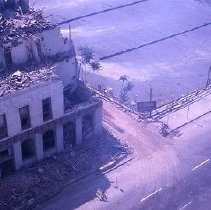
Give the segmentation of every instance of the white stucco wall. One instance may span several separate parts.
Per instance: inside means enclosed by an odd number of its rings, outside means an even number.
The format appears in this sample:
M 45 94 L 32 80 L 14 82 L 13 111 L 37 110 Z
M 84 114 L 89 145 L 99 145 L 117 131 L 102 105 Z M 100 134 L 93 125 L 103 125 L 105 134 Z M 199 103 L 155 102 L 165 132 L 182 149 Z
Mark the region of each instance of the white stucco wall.
M 76 59 L 73 57 L 67 62 L 68 61 L 59 62 L 55 64 L 55 68 L 57 71 L 60 78 L 63 82 L 65 88 L 68 84 L 75 85 L 74 83 L 78 82 L 79 76 Z
M 4 50 L 4 48 L 9 48 L 11 51 L 12 61 L 14 65 L 22 65 L 26 62 L 30 55 L 34 61 L 39 62 L 40 60 L 38 55 L 38 51 L 36 42 L 34 39 L 34 37 L 27 37 L 26 39 L 20 40 L 19 39 L 19 43 L 17 46 L 13 46 L 12 43 L 8 43 L 6 44 L 1 48 L 0 46 L 0 64 L 3 63 L 5 67 Z
M 8 135 L 11 136 L 18 134 L 21 130 L 21 125 L 19 113 L 19 108 L 29 105 L 30 115 L 32 128 L 33 127 L 43 124 L 42 104 L 42 100 L 46 98 L 51 97 L 52 109 L 53 114 L 53 118 L 58 118 L 64 114 L 63 91 L 63 85 L 61 81 L 55 81 L 50 83 L 46 83 L 42 85 L 36 86 L 23 90 L 17 92 L 0 98 L 0 114 L 6 114 L 7 123 L 8 129 Z
M 52 64 L 55 66 L 58 73 L 65 87 L 70 84 L 72 87 L 76 86 L 79 79 L 79 71 L 77 67 L 77 63 L 74 52 L 74 45 L 70 39 L 66 39 L 61 35 L 59 27 L 53 29 L 42 32 L 37 34 L 32 37 L 28 37 L 22 40 L 19 40 L 19 44 L 17 46 L 13 46 L 12 43 L 8 43 L 3 46 L 5 48 L 10 48 L 12 57 L 13 64 L 18 65 L 24 65 L 30 55 L 38 64 L 41 61 L 39 55 L 40 49 L 42 54 L 46 56 L 52 56 L 64 52 L 68 52 L 68 51 L 72 52 L 72 58 L 71 55 L 68 61 L 66 60 Z M 3 63 L 5 68 L 4 55 L 4 48 L 0 49 L 0 64 Z M 41 49 L 37 46 L 38 41 L 40 43 Z
M 36 34 L 36 36 L 40 38 L 41 49 L 43 54 L 46 56 L 50 56 L 54 55 L 58 53 L 65 52 L 69 51 L 71 48 L 71 41 L 68 39 L 67 38 L 65 43 L 65 38 L 61 36 L 60 29 L 59 27 L 53 29 L 44 31 L 44 32 Z
M 28 44 L 27 40 L 24 40 L 23 42 L 19 44 L 15 47 L 12 47 L 11 49 L 12 59 L 13 63 L 18 65 L 19 64 L 24 64 L 27 60 L 30 54 L 29 49 L 29 42 Z

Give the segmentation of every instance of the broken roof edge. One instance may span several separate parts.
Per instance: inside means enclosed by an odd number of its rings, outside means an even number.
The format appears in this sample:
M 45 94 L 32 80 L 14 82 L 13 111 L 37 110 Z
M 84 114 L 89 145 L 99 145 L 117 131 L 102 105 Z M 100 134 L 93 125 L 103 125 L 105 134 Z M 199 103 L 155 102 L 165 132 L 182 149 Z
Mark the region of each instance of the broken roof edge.
M 13 97 L 25 94 L 27 92 L 32 91 L 36 89 L 42 88 L 46 88 L 53 84 L 58 83 L 60 83 L 61 88 L 63 89 L 64 85 L 63 87 L 63 82 L 60 80 L 51 80 L 53 81 L 49 81 L 41 82 L 38 84 L 33 85 L 29 87 L 18 90 L 7 94 L 3 96 L 0 96 L 0 102 L 8 99 L 12 97 Z
M 50 84 L 54 82 L 61 82 L 63 88 L 63 83 L 53 67 L 49 68 L 50 69 L 44 68 L 40 69 L 27 72 L 28 71 L 20 71 L 12 72 L 8 75 L 3 78 L 0 78 L 0 99 L 5 99 L 5 97 L 9 96 L 25 91 L 29 91 L 35 88 L 42 87 L 43 87 Z
M 52 15 L 48 16 L 43 16 L 43 11 L 39 9 L 36 10 L 32 8 L 25 14 L 21 14 L 15 13 L 15 15 L 11 15 L 11 17 L 6 17 L 1 12 L 0 15 L 0 44 L 2 45 L 10 42 L 17 41 L 17 39 L 24 38 L 28 36 L 31 36 L 38 33 L 42 33 L 44 31 L 56 28 L 57 26 L 56 22 L 49 18 L 53 16 Z

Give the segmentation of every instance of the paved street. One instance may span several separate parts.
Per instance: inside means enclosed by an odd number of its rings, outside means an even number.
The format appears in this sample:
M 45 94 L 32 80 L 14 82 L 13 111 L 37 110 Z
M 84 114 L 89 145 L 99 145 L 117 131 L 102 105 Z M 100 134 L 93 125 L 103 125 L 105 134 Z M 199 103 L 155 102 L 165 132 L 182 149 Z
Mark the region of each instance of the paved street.
M 210 35 L 211 31 L 210 0 L 188 0 L 184 1 L 172 0 L 114 0 L 110 1 L 102 0 L 62 0 L 58 2 L 50 0 L 36 0 L 36 7 L 45 7 L 46 13 L 56 15 L 56 20 L 61 23 L 63 34 L 67 35 L 70 23 L 72 36 L 77 48 L 86 45 L 94 49 L 104 69 L 98 73 L 91 73 L 86 76 L 93 86 L 99 84 L 106 88 L 112 87 L 114 94 L 118 96 L 122 84 L 117 81 L 121 75 L 126 74 L 135 86 L 130 96 L 132 100 L 139 100 L 144 101 L 149 99 L 149 88 L 153 87 L 153 99 L 157 101 L 159 105 L 180 97 L 187 93 L 205 86 L 211 61 L 211 42 Z M 180 210 L 184 209 L 197 210 L 209 210 L 211 205 L 211 113 L 181 128 L 175 138 L 163 138 L 155 127 L 137 122 L 108 102 L 104 102 L 104 126 L 108 129 L 118 138 L 134 149 L 135 159 L 119 168 L 101 176 L 94 174 L 79 182 L 69 186 L 59 195 L 40 206 L 40 209 L 55 210 L 77 209 L 86 210 L 120 209 L 155 210 Z M 175 128 L 187 121 L 187 110 L 182 110 L 170 116 L 171 127 Z M 102 202 L 94 196 L 98 188 L 104 189 L 109 202 Z M 200 110 L 204 110 L 194 104 L 190 109 L 190 120 Z M 207 106 L 209 109 L 209 100 L 207 100 Z
M 104 124 L 107 128 L 110 128 L 115 135 L 122 138 L 127 144 L 135 149 L 136 158 L 131 162 L 103 176 L 93 175 L 77 183 L 66 188 L 62 193 L 41 206 L 40 209 L 108 209 L 150 209 L 155 210 L 172 209 L 198 209 L 198 207 L 205 210 L 211 205 L 210 199 L 211 181 L 211 146 L 210 137 L 211 133 L 210 128 L 211 123 L 210 114 L 180 130 L 179 135 L 173 139 L 163 138 L 157 134 L 157 131 L 140 124 L 133 120 L 124 113 L 115 108 L 109 103 L 105 103 L 104 108 L 105 112 L 112 109 L 109 118 L 105 115 Z M 98 188 L 104 189 L 109 202 L 102 202 L 95 198 L 95 193 Z
M 211 64 L 211 50 L 209 46 L 211 45 L 210 35 L 211 31 L 211 18 L 210 14 L 211 4 L 211 0 L 187 0 L 183 1 L 173 0 L 114 0 L 110 1 L 104 0 L 63 0 L 58 2 L 50 0 L 36 0 L 36 6 L 41 8 L 45 7 L 45 12 L 55 15 L 58 22 L 64 22 L 70 20 L 72 36 L 77 48 L 86 45 L 95 50 L 97 57 L 103 58 L 102 62 L 103 70 L 95 74 L 88 74 L 87 78 L 92 84 L 97 86 L 99 84 L 105 88 L 113 88 L 114 94 L 118 96 L 121 86 L 117 81 L 121 75 L 126 74 L 135 86 L 130 96 L 132 100 L 149 100 L 149 88 L 153 87 L 153 98 L 162 104 L 174 98 L 175 99 L 186 93 L 202 87 L 206 84 L 207 77 L 209 68 Z M 64 34 L 69 35 L 68 24 L 63 24 L 62 29 Z

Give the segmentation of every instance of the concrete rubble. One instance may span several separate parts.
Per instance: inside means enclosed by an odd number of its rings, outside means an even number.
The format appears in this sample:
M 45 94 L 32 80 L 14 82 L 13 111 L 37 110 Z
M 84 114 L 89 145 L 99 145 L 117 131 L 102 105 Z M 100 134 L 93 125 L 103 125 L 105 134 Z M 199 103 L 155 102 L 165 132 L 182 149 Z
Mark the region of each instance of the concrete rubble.
M 5 15 L 4 16 L 1 12 L 0 15 L 0 42 L 1 44 L 6 43 L 10 41 L 15 41 L 16 39 L 23 38 L 29 35 L 32 35 L 39 32 L 39 33 L 43 31 L 43 30 L 50 29 L 55 27 L 55 24 L 51 22 L 48 18 L 44 17 L 42 11 L 38 10 L 31 10 L 26 14 L 22 15 L 18 13 L 12 13 Z
M 36 207 L 37 205 L 50 198 L 61 191 L 63 187 L 68 185 L 85 176 L 91 173 L 96 173 L 97 176 L 104 172 L 98 169 L 112 160 L 115 160 L 117 165 L 132 155 L 130 148 L 126 146 L 122 141 L 122 143 L 106 131 L 105 130 L 102 139 L 88 139 L 80 146 L 74 147 L 66 146 L 66 150 L 61 154 L 57 154 L 47 159 L 35 164 L 28 168 L 26 168 L 12 176 L 6 177 L 0 181 L 0 192 L 4 192 L 0 194 L 0 209 L 31 209 Z M 106 201 L 103 192 L 98 191 L 99 196 Z M 117 143 L 120 147 L 116 148 Z
M 53 69 L 43 68 L 43 69 L 31 71 L 30 72 L 18 71 L 15 72 L 8 76 L 7 76 L 3 74 L 4 76 L 1 75 L 0 80 L 0 97 L 1 97 L 8 94 L 25 88 L 34 85 L 47 81 L 52 81 L 58 79 L 60 79 L 59 78 L 56 73 Z
M 116 139 L 104 131 L 103 140 L 100 139 L 103 131 L 102 126 L 102 101 L 84 91 L 85 85 L 80 90 L 79 70 L 74 45 L 70 37 L 62 37 L 60 27 L 50 21 L 48 17 L 44 17 L 42 11 L 30 9 L 28 0 L 0 0 L 0 118 L 1 122 L 0 149 L 0 209 L 31 209 L 62 190 L 66 186 L 91 173 L 96 172 L 97 176 L 104 172 L 101 167 L 111 161 L 121 163 L 130 153 L 125 145 L 115 141 Z M 121 147 L 114 147 L 119 143 Z

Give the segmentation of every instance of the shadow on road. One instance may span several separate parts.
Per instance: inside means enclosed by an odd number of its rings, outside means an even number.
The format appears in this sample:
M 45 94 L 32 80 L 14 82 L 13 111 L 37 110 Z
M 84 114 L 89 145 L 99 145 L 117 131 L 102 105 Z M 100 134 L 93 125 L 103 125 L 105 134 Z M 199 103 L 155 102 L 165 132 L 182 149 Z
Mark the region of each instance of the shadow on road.
M 85 18 L 93 16 L 100 14 L 109 12 L 115 10 L 120 9 L 126 7 L 132 6 L 140 3 L 148 1 L 149 0 L 139 0 L 131 3 L 125 4 L 124 4 L 114 7 L 99 11 L 90 13 L 91 14 L 87 14 L 76 17 L 66 20 L 62 21 L 63 22 L 58 23 L 58 26 L 69 23 L 74 21 L 79 20 L 83 18 Z
M 119 164 L 131 154 L 126 145 L 124 145 L 117 139 L 105 130 L 103 132 L 102 138 L 97 139 L 93 138 L 85 139 L 82 145 L 68 148 L 61 154 L 54 155 L 42 161 L 22 170 L 0 180 L 0 209 L 11 209 L 15 208 L 22 209 L 31 209 L 36 207 L 37 205 L 51 198 L 47 203 L 46 209 L 74 209 L 95 198 L 98 187 L 104 191 L 110 187 L 109 181 L 104 177 L 103 173 L 107 170 L 109 170 Z M 95 182 L 100 177 L 100 183 Z M 68 194 L 64 194 L 67 190 Z M 51 206 L 51 208 L 47 208 L 47 206 Z M 67 206 L 66 203 L 70 203 Z

